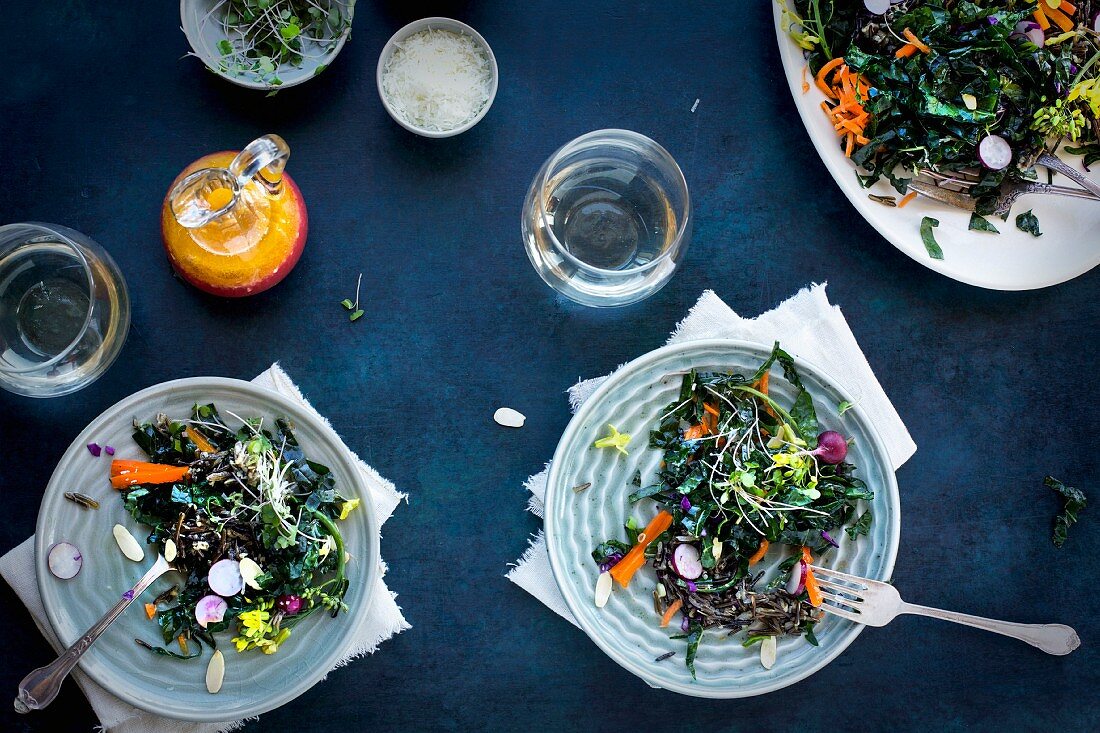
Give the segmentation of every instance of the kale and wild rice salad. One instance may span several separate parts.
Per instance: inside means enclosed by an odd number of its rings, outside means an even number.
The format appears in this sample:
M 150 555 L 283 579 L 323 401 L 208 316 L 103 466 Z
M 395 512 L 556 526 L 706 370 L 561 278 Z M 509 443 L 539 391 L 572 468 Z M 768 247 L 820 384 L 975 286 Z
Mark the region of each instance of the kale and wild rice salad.
M 696 655 L 706 629 L 743 634 L 743 646 L 761 645 L 761 661 L 769 668 L 774 661 L 777 637 L 800 634 L 816 646 L 814 628 L 821 615 L 822 594 L 812 571 L 813 562 L 839 545 L 834 535 L 842 526 L 852 540 L 869 533 L 873 514 L 859 505 L 875 497 L 846 460 L 849 444 L 844 436 L 821 427 L 811 395 L 804 387 L 792 358 L 777 345 L 753 375 L 691 371 L 683 376 L 679 397 L 664 410 L 649 437 L 649 447 L 664 452 L 655 480 L 645 485 L 638 474 L 628 500 L 653 519 L 644 527 L 630 519 L 622 537 L 608 538 L 591 553 L 600 570 L 596 594 L 597 607 L 606 604 L 614 582 L 625 588 L 645 564 L 655 569 L 654 622 L 680 629 L 671 639 L 686 639 L 686 664 L 694 678 Z M 777 363 L 797 394 L 792 404 L 784 406 L 769 390 L 770 370 Z M 757 563 L 786 554 L 773 579 L 765 584 Z M 595 444 L 624 451 L 630 437 L 612 429 L 612 435 Z M 841 413 L 851 406 L 844 402 L 837 407 Z
M 1100 159 L 1100 3 L 1095 0 L 779 0 L 784 28 L 804 51 L 809 79 L 803 77 L 803 92 L 816 85 L 826 97 L 821 106 L 837 133 L 840 146 L 856 165 L 859 179 L 866 187 L 885 177 L 903 197 L 873 196 L 880 203 L 902 207 L 915 195 L 907 185 L 914 177 L 968 193 L 976 202 L 969 229 L 996 234 L 999 228 L 987 219 L 1003 183 L 1052 180 L 1050 171 L 1035 164 L 1045 150 L 1081 160 L 1085 169 Z M 931 231 L 940 222 L 924 216 L 921 233 L 930 256 L 943 259 Z M 1039 220 L 1029 211 L 1016 215 L 1016 227 L 1040 237 Z
M 349 585 L 344 569 L 348 557 L 339 525 L 360 502 L 342 495 L 329 468 L 306 458 L 287 419 L 267 423 L 261 419 L 232 417 L 239 428 L 231 429 L 213 404 L 195 405 L 189 419 L 174 420 L 162 414 L 149 423 L 135 425 L 133 437 L 150 461 L 113 460 L 111 468 L 111 485 L 119 489 L 126 511 L 151 530 L 146 541 L 157 546 L 184 578 L 146 606 L 146 614 L 158 624 L 163 645 L 136 640 L 142 646 L 164 656 L 187 659 L 199 656 L 203 642 L 216 648 L 214 633 L 229 630 L 238 653 L 256 649 L 271 655 L 290 639 L 293 627 L 320 610 L 335 616 L 348 608 L 343 600 Z

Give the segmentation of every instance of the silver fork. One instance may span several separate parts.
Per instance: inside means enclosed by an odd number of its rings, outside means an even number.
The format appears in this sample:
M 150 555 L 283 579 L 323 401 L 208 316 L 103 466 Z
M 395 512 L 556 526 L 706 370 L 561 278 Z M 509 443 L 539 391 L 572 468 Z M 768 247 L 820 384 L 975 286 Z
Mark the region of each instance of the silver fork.
M 922 195 L 960 209 L 973 212 L 976 208 L 976 200 L 965 191 L 973 181 L 961 176 L 950 177 L 945 175 L 926 170 L 921 173 L 942 182 L 934 183 L 913 179 L 908 182 L 908 188 Z M 998 196 L 994 201 L 991 214 L 1002 217 L 1007 216 L 1015 202 L 1023 195 L 1034 194 L 1058 195 L 1100 202 L 1100 198 L 1082 189 L 1037 182 L 1010 182 L 1002 185 Z M 963 190 L 947 187 L 952 184 L 960 185 Z
M 914 614 L 947 620 L 1019 639 L 1053 655 L 1066 655 L 1080 647 L 1080 640 L 1073 628 L 1060 624 L 1026 624 L 996 620 L 907 603 L 902 600 L 898 591 L 890 584 L 866 579 L 814 565 L 813 572 L 824 598 L 821 608 L 831 614 L 866 625 L 880 627 L 885 625 L 901 614 Z
M 173 568 L 162 555 L 158 555 L 156 562 L 132 588 L 124 593 L 118 602 L 80 638 L 51 663 L 28 674 L 20 683 L 14 706 L 17 713 L 26 713 L 44 708 L 55 699 L 63 682 L 84 653 L 121 614 L 124 610 L 158 578 Z

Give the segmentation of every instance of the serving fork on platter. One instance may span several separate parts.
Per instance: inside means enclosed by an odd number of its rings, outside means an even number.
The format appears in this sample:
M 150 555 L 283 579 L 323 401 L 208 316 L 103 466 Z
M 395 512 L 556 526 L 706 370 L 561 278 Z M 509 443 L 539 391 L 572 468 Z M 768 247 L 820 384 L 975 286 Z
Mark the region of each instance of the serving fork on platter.
M 1030 194 L 1058 195 L 1100 202 L 1100 184 L 1083 175 L 1057 157 L 1049 153 L 1041 153 L 1035 163 L 1063 174 L 1081 186 L 1081 188 L 1044 183 L 1036 181 L 1003 183 L 989 213 L 1003 217 L 1007 216 L 1013 204 L 1022 196 Z M 909 189 L 927 197 L 960 209 L 975 211 L 977 200 L 968 194 L 969 188 L 978 182 L 979 174 L 963 171 L 944 173 L 930 169 L 921 169 L 918 174 L 932 180 L 911 179 L 908 184 Z
M 967 614 L 933 608 L 904 602 L 897 589 L 887 583 L 867 579 L 813 565 L 813 572 L 823 595 L 822 609 L 831 614 L 865 625 L 882 627 L 901 614 L 922 615 L 954 622 L 1019 639 L 1051 655 L 1067 655 L 1080 646 L 1080 639 L 1073 628 L 1060 624 L 1027 624 L 995 620 Z

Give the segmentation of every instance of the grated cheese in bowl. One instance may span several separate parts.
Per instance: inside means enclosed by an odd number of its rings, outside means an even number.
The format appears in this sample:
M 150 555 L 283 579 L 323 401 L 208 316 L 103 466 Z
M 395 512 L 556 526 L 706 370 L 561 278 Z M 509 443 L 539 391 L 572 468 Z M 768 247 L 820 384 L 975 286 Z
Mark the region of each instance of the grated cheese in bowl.
M 394 50 L 382 68 L 380 82 L 383 97 L 391 114 L 417 131 L 442 133 L 456 130 L 474 122 L 491 101 L 495 79 L 493 64 L 486 46 L 471 35 L 446 29 L 427 27 L 396 42 Z

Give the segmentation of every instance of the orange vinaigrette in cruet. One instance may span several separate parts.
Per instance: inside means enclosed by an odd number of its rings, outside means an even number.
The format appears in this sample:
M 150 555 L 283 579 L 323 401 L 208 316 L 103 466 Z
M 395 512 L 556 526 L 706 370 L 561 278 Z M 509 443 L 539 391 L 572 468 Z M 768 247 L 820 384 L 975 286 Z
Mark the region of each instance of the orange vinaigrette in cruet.
M 215 153 L 200 158 L 183 170 L 170 189 L 162 207 L 162 234 L 169 259 L 176 272 L 192 285 L 215 295 L 234 297 L 250 295 L 268 289 L 283 279 L 298 261 L 307 236 L 306 208 L 299 189 L 284 170 L 290 151 L 282 137 L 271 134 L 256 139 L 239 153 L 231 151 Z

